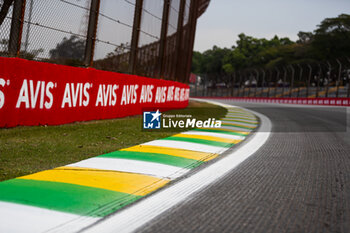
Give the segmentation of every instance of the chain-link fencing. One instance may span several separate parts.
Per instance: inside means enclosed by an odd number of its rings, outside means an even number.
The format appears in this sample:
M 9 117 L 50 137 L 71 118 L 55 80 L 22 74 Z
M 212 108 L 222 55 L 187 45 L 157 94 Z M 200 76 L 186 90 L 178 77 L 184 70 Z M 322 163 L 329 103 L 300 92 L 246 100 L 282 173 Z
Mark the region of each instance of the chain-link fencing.
M 197 18 L 204 12 L 208 5 L 210 0 L 77 0 L 0 0 L 0 55 L 74 66 L 91 67 L 104 70 L 127 73 L 187 82 L 189 76 Z

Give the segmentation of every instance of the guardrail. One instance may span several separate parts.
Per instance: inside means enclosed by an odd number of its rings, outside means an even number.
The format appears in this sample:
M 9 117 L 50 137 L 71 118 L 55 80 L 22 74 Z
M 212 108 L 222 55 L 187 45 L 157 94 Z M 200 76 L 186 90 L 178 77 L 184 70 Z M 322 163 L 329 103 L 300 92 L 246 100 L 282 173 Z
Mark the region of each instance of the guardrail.
M 232 74 L 209 74 L 203 75 L 193 84 L 191 84 L 191 96 L 201 97 L 199 96 L 216 97 L 224 96 L 229 97 L 244 97 L 281 98 L 346 98 L 350 97 L 350 58 L 340 58 L 333 61 L 329 61 L 317 63 L 311 63 L 293 64 L 286 66 L 277 66 L 269 69 L 257 68 L 251 68 L 235 72 Z
M 273 98 L 253 97 L 210 97 L 213 99 L 218 99 L 233 100 L 238 102 L 257 103 L 262 103 L 283 104 L 289 104 L 308 105 L 313 105 L 334 106 L 350 106 L 350 99 L 348 98 Z

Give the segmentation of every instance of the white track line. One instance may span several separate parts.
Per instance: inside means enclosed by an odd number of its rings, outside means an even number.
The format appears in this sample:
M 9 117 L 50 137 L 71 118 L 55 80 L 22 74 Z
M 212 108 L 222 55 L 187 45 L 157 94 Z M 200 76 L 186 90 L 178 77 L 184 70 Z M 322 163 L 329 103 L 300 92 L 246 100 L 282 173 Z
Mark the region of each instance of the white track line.
M 271 122 L 267 117 L 258 113 L 254 113 L 261 118 L 261 125 L 258 131 L 253 134 L 239 149 L 234 151 L 206 168 L 179 182 L 178 182 L 166 189 L 161 190 L 148 198 L 143 199 L 138 203 L 109 217 L 83 232 L 90 233 L 99 233 L 116 232 L 120 233 L 127 232 L 134 232 L 145 224 L 171 208 L 187 199 L 192 195 L 219 179 L 229 172 L 246 159 L 253 154 L 266 142 L 269 137 L 271 129 Z M 206 101 L 226 107 L 229 106 L 212 101 Z
M 194 151 L 212 153 L 220 154 L 230 148 L 214 146 L 197 143 L 179 141 L 169 140 L 155 140 L 150 142 L 148 142 L 140 145 L 145 145 L 156 146 L 172 148 L 189 150 Z
M 12 203 L 6 202 L 0 202 L 0 217 L 1 221 L 0 228 L 0 232 L 7 233 L 12 233 L 24 232 L 29 233 L 46 232 L 60 225 L 76 219 L 81 218 L 81 216 L 52 210 L 19 204 Z M 75 232 L 81 229 L 87 225 L 94 223 L 101 218 L 84 217 L 84 221 L 74 225 Z
M 71 164 L 66 166 L 71 167 L 79 167 L 96 169 L 117 171 L 135 173 L 149 175 L 158 177 L 163 178 L 175 179 L 181 176 L 189 171 L 188 169 L 181 168 L 173 166 L 157 163 L 141 161 L 125 159 L 113 158 L 92 158 Z

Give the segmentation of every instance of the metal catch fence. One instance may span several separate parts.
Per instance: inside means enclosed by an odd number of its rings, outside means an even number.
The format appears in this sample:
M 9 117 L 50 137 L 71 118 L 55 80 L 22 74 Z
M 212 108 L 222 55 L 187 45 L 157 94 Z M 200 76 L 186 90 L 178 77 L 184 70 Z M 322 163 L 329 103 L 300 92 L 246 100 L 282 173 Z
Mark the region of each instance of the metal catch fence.
M 210 0 L 61 0 L 0 0 L 0 56 L 8 56 L 74 66 L 89 67 L 105 70 L 187 82 L 190 74 L 190 69 L 197 18 L 204 12 L 208 5 Z

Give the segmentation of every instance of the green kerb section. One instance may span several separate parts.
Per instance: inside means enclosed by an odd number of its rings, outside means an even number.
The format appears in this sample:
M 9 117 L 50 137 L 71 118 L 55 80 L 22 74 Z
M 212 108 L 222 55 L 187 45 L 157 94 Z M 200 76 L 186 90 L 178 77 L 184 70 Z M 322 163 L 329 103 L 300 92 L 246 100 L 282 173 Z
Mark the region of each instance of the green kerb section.
M 114 212 L 122 207 L 135 201 L 142 197 L 134 195 L 119 192 L 96 188 L 78 185 L 56 182 L 19 179 L 13 179 L 4 182 L 0 182 L 0 201 L 4 201 L 49 209 L 64 212 L 85 216 L 98 217 L 103 217 Z
M 193 138 L 175 137 L 166 137 L 168 138 L 160 139 L 161 140 L 166 140 L 181 141 L 186 142 L 197 143 L 207 145 L 222 147 L 230 147 L 234 145 L 233 143 L 229 143 L 213 141 L 201 139 Z
M 245 137 L 248 135 L 246 134 L 245 134 L 234 132 L 227 131 L 214 129 L 192 129 L 196 131 L 211 132 L 226 134 L 239 136 L 243 136 Z
M 153 153 L 144 152 L 122 151 L 116 151 L 111 153 L 110 153 L 98 156 L 98 157 L 119 158 L 124 159 L 139 160 L 143 161 L 159 163 L 185 168 L 193 168 L 198 166 L 204 162 L 192 159 L 189 159 L 165 154 Z

